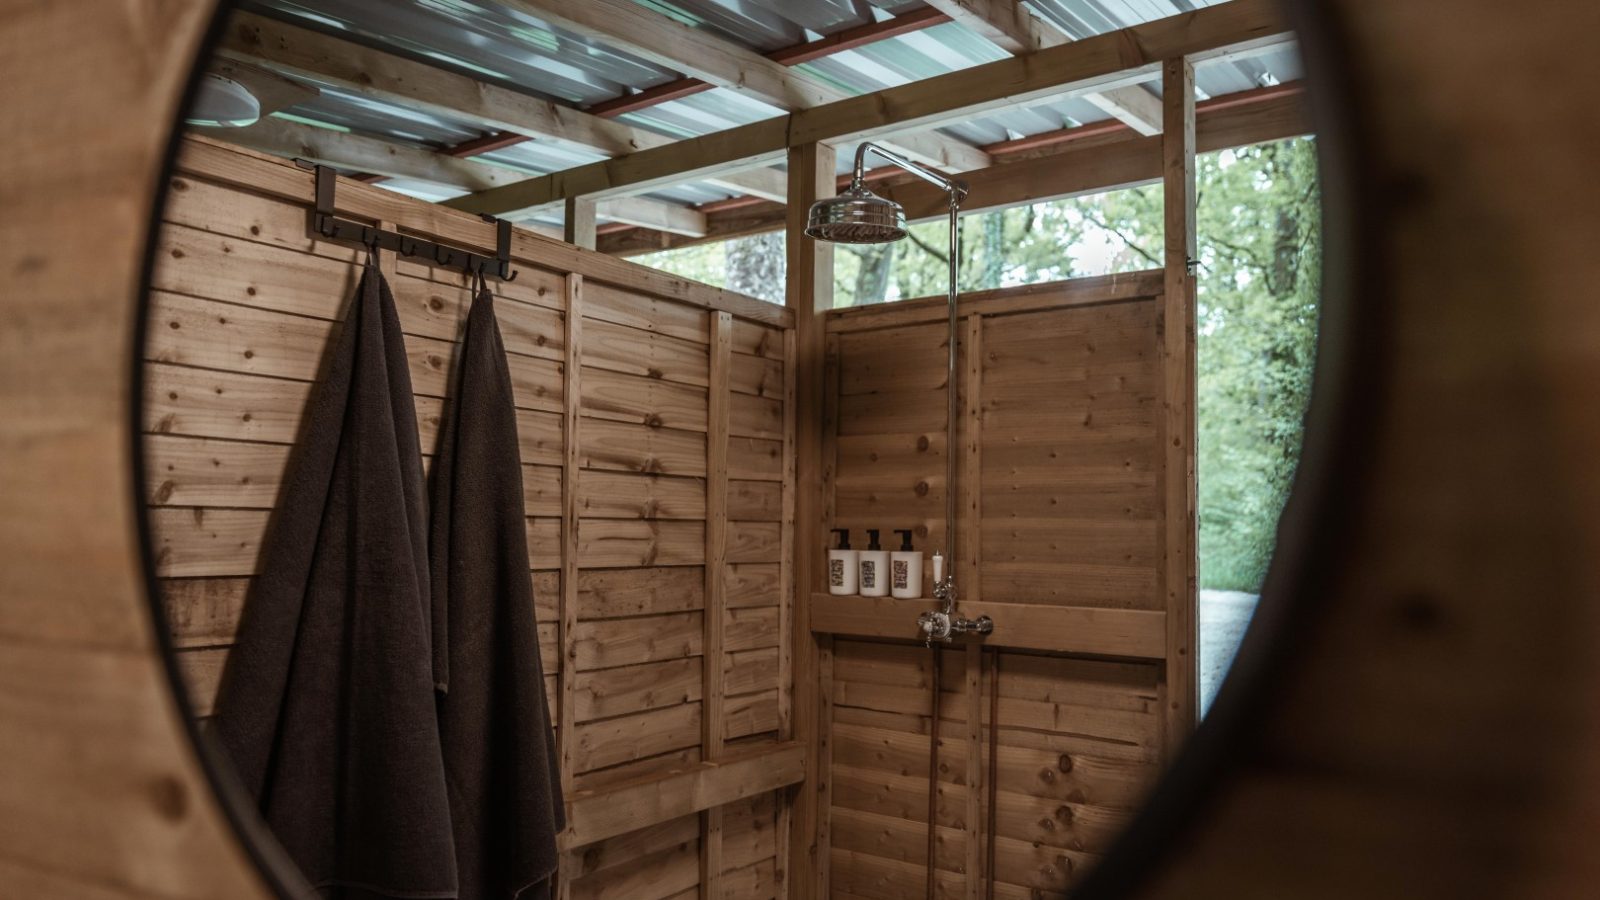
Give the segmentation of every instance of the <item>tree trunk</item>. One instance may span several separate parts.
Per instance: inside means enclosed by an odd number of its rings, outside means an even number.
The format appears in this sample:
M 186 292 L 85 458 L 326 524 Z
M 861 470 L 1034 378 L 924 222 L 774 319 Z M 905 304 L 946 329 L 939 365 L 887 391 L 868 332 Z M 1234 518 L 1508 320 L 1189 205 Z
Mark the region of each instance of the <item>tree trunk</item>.
M 860 306 L 881 303 L 886 300 L 894 253 L 895 244 L 878 244 L 851 249 L 860 259 L 856 278 L 854 294 L 854 305 Z
M 728 290 L 771 302 L 780 303 L 784 302 L 786 261 L 785 250 L 785 238 L 782 231 L 729 240 L 726 249 L 726 274 L 725 285 Z
M 983 252 L 980 289 L 994 289 L 1000 287 L 1004 269 L 1006 251 L 1003 231 L 1004 225 L 1003 212 L 996 211 L 982 216 L 983 226 Z

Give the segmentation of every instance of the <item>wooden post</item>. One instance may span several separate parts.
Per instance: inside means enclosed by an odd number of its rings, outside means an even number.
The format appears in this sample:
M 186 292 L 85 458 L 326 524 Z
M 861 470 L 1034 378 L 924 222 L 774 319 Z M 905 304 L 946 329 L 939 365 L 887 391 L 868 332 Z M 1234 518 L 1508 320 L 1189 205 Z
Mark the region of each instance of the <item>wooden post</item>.
M 993 790 L 993 786 L 985 784 L 983 765 L 985 760 L 982 681 L 983 645 L 976 641 L 969 641 L 966 646 L 964 664 L 964 690 L 966 698 L 966 774 L 965 897 L 969 900 L 982 900 L 985 874 L 983 867 L 984 808 L 982 804 L 987 791 Z
M 727 311 L 719 311 L 710 316 L 706 509 L 706 541 L 704 569 L 702 727 L 702 759 L 712 761 L 721 758 L 724 740 L 724 630 L 728 513 L 727 509 L 732 317 Z M 705 900 L 721 900 L 723 808 L 718 805 L 703 812 L 703 832 L 701 844 L 701 897 Z
M 826 810 L 819 810 L 820 698 L 818 645 L 810 630 L 810 596 L 820 586 L 827 523 L 823 521 L 822 448 L 822 404 L 824 365 L 824 332 L 822 316 L 832 305 L 832 247 L 803 235 L 811 201 L 835 194 L 835 153 L 830 145 L 810 144 L 791 149 L 788 162 L 787 259 L 786 303 L 796 314 L 795 352 L 790 363 L 796 367 L 796 524 L 793 548 L 796 585 L 792 635 L 794 646 L 791 663 L 794 682 L 794 729 L 807 744 L 806 779 L 795 796 L 791 822 L 789 865 L 789 897 L 810 899 L 825 895 L 827 884 L 818 871 L 827 849 L 818 846 L 819 823 Z
M 1190 265 L 1196 257 L 1195 113 L 1193 65 L 1182 57 L 1164 63 L 1164 115 L 1163 150 L 1165 226 L 1165 286 L 1159 323 L 1163 402 L 1158 434 L 1164 460 L 1160 469 L 1162 510 L 1160 582 L 1167 624 L 1165 745 L 1169 762 L 1196 726 L 1198 711 L 1197 606 L 1196 548 L 1197 520 L 1195 468 L 1196 410 L 1196 292 Z
M 959 538 L 963 564 L 960 577 L 961 602 L 975 602 L 981 600 L 981 454 L 983 317 L 974 310 L 966 319 L 963 340 L 964 365 L 962 421 L 957 435 L 965 456 L 961 472 Z M 982 693 L 982 645 L 976 641 L 968 642 L 965 655 L 966 739 L 967 764 L 965 898 L 981 900 L 984 875 L 982 864 L 984 792 L 994 788 L 984 783 L 982 764 L 984 759 Z M 947 485 L 947 490 L 957 490 L 957 485 Z
M 963 379 L 960 389 L 963 401 L 961 420 L 954 435 L 955 443 L 965 455 L 959 473 L 960 485 L 947 485 L 947 490 L 958 490 L 958 544 L 962 558 L 958 577 L 960 602 L 978 602 L 981 598 L 981 528 L 982 494 L 981 488 L 982 356 L 983 317 L 975 311 L 968 316 L 965 325 L 952 339 L 962 341 Z
M 595 249 L 597 240 L 596 227 L 597 203 L 594 199 L 581 196 L 566 198 L 565 205 L 564 232 L 564 241 L 588 249 Z
M 780 545 L 785 551 L 780 561 L 780 586 L 781 590 L 779 640 L 779 735 L 782 740 L 792 740 L 794 732 L 794 693 L 793 667 L 795 607 L 802 600 L 795 586 L 796 472 L 795 467 L 796 433 L 796 334 L 790 327 L 783 332 L 784 364 L 784 429 L 781 538 Z M 791 803 L 780 803 L 777 826 L 776 897 L 787 899 L 792 876 L 790 832 L 792 820 Z
M 582 318 L 582 274 L 571 273 L 566 276 L 565 342 L 562 506 L 561 521 L 559 624 L 560 655 L 558 721 L 560 778 L 563 794 L 570 802 L 574 789 L 575 702 L 577 673 L 578 559 L 580 448 L 579 427 Z M 558 867 L 557 900 L 569 900 L 575 857 L 563 852 Z

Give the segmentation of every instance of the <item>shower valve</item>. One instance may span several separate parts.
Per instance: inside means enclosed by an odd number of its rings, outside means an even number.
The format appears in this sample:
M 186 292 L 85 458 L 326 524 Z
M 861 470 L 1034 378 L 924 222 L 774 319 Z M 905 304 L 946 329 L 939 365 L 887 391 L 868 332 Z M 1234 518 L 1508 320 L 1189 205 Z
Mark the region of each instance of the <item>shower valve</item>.
M 943 612 L 928 611 L 921 614 L 918 620 L 919 627 L 924 634 L 926 643 L 930 645 L 935 641 L 941 641 L 948 642 L 952 640 L 952 634 L 953 624 L 951 616 Z
M 918 624 L 925 637 L 925 643 L 931 646 L 935 641 L 951 642 L 955 634 L 971 634 L 987 635 L 993 632 L 993 620 L 985 614 L 975 619 L 954 617 L 947 613 L 935 611 L 926 611 L 919 616 Z

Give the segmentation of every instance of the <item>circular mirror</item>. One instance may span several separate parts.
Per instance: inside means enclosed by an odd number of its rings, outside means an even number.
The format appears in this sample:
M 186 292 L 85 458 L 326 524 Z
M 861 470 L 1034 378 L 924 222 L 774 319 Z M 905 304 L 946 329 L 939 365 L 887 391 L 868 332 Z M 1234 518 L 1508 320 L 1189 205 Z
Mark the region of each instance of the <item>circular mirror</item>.
M 1066 892 L 1099 865 L 1212 702 L 1254 611 L 1299 453 L 1320 312 L 1321 220 L 1318 152 L 1294 33 L 1269 6 L 1201 12 L 1187 30 L 1155 14 L 1080 24 L 1049 8 L 1024 14 L 1063 60 L 1127 38 L 1151 43 L 1151 59 L 1101 91 L 1041 74 L 1021 93 L 968 88 L 1007 80 L 1025 49 L 965 8 L 860 12 L 814 37 L 801 10 L 781 22 L 793 47 L 771 51 L 770 22 L 707 4 L 683 8 L 693 31 L 644 6 L 549 4 L 386 10 L 328 1 L 229 10 L 187 111 L 156 239 L 143 347 L 140 421 L 149 536 L 173 662 L 219 778 L 238 778 L 241 821 L 317 889 L 390 896 L 535 889 L 597 897 L 858 895 L 887 880 L 954 890 Z M 718 148 L 712 134 L 770 117 L 774 101 L 823 135 L 873 92 L 913 100 L 952 91 L 916 129 L 881 113 L 872 144 Z M 900 220 L 888 244 L 801 243 L 781 199 L 836 190 L 835 176 Z M 785 311 L 785 270 L 833 253 L 832 283 Z M 587 194 L 565 192 L 616 157 L 657 176 Z M 761 68 L 772 82 L 731 82 L 699 52 L 712 48 Z M 817 515 L 854 547 L 815 554 Z M 949 628 L 912 640 L 946 597 Z M 810 151 L 820 180 L 796 180 L 797 156 Z M 852 577 L 813 589 L 823 561 Z M 775 149 L 790 153 L 789 173 L 759 165 Z M 879 70 L 888 58 L 909 66 L 910 84 Z M 641 34 L 680 34 L 671 52 Z

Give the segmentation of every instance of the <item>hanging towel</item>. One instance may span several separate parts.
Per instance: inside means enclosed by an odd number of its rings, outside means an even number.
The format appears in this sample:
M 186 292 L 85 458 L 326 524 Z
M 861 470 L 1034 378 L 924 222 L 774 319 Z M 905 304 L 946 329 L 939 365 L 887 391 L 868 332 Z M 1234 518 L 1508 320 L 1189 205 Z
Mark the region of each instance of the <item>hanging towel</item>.
M 300 442 L 286 476 L 220 695 L 214 729 L 281 844 L 324 898 L 456 898 L 457 876 L 431 666 L 425 487 L 408 363 L 391 292 L 371 257 L 305 415 Z
M 435 662 L 440 690 L 440 723 L 462 900 L 546 900 L 557 861 L 556 835 L 565 825 L 557 756 L 545 692 L 529 560 L 517 422 L 508 367 L 490 292 L 480 284 L 468 314 L 455 390 L 441 430 L 432 476 L 431 567 L 436 638 L 448 651 Z

